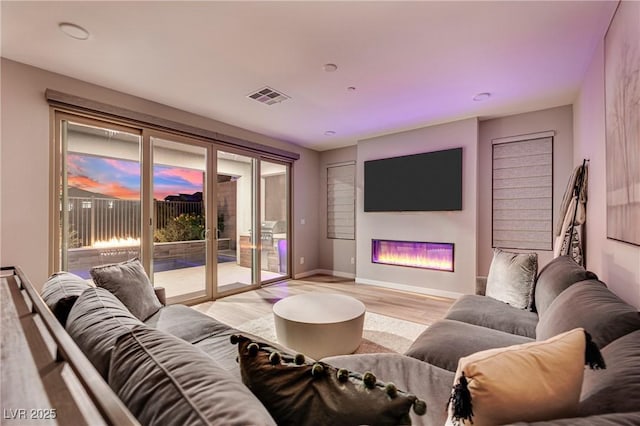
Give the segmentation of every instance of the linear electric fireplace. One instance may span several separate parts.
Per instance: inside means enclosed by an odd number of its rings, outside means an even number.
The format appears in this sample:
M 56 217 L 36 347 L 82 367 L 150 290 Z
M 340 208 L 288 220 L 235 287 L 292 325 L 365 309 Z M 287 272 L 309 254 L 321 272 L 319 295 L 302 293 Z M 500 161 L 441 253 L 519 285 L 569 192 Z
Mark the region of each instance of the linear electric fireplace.
M 413 267 L 452 272 L 454 271 L 454 243 L 448 243 L 417 242 L 407 241 L 382 240 L 372 239 L 372 262 L 374 263 Z

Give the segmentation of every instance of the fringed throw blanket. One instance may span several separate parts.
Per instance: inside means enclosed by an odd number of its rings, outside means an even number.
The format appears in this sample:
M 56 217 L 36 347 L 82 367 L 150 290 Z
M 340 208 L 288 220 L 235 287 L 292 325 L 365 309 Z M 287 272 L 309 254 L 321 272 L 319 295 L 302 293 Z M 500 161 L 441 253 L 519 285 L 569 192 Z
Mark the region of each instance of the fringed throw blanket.
M 554 257 L 565 255 L 570 255 L 575 262 L 585 267 L 585 240 L 584 231 L 586 224 L 586 212 L 588 171 L 587 162 L 585 161 L 573 171 L 563 198 L 558 221 L 554 230 Z

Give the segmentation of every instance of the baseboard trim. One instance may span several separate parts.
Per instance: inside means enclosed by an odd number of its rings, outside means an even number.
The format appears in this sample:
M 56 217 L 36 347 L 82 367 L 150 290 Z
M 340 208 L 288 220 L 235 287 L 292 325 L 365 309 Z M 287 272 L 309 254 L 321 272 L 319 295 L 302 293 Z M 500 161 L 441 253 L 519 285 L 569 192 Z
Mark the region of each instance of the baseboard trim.
M 362 284 L 371 285 L 388 288 L 404 291 L 417 293 L 440 297 L 457 299 L 464 295 L 461 293 L 430 288 L 413 286 L 384 281 L 374 280 L 356 277 L 355 280 L 356 284 Z
M 325 269 L 315 269 L 313 270 L 307 271 L 295 274 L 294 279 L 300 279 L 319 274 L 336 276 L 337 277 L 354 279 L 356 274 L 344 272 Z
M 321 273 L 320 270 L 316 269 L 308 271 L 307 271 L 296 274 L 295 274 L 293 278 L 296 279 L 306 278 L 307 277 Z
M 318 269 L 316 273 L 329 275 L 337 277 L 344 278 L 354 279 L 355 277 L 355 273 L 341 272 L 341 271 L 322 269 Z

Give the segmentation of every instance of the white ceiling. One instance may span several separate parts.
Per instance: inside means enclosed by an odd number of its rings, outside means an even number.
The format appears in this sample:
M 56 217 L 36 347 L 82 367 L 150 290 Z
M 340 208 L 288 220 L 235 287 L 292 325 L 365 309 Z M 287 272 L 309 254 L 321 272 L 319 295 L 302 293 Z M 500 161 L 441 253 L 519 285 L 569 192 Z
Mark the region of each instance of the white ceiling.
M 603 38 L 617 1 L 448 2 L 366 2 L 362 1 L 222 2 L 92 2 L 22 2 L 2 1 L 2 56 L 178 108 L 318 150 L 355 144 L 358 139 L 472 116 L 489 117 L 512 114 L 572 103 L 598 42 Z M 270 107 L 247 98 L 248 93 L 268 85 L 292 98 Z M 58 30 L 59 22 L 71 22 L 85 27 L 92 34 L 86 42 L 69 38 Z M 471 97 L 480 92 L 491 92 L 491 99 L 475 103 Z M 339 65 L 334 73 L 324 72 L 322 66 L 328 62 Z M 325 136 L 327 130 L 336 131 L 335 136 Z

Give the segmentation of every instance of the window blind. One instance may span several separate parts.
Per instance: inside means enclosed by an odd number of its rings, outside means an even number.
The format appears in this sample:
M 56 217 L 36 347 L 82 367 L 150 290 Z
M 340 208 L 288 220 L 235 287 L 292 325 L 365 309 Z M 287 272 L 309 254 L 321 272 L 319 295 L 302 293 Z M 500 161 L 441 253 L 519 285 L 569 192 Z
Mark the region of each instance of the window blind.
M 344 165 L 327 166 L 327 234 L 328 238 L 337 239 L 355 239 L 355 164 L 342 164 Z
M 553 137 L 540 138 L 493 144 L 492 227 L 492 247 L 540 250 L 552 250 L 553 246 L 552 230 L 553 190 Z

